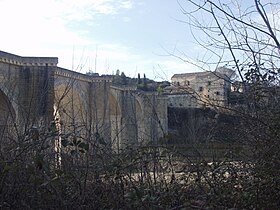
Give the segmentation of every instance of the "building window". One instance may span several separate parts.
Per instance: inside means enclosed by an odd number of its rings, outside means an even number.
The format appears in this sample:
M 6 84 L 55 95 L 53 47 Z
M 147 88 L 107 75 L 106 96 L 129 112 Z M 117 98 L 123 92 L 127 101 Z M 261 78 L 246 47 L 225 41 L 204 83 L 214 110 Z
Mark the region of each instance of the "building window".
M 216 95 L 220 95 L 220 92 L 218 91 L 217 90 Z
M 208 85 L 210 86 L 211 85 L 211 81 L 208 81 Z
M 186 80 L 188 81 L 185 81 L 185 85 L 190 85 L 190 81 Z
M 199 87 L 199 91 L 202 92 L 203 91 L 203 87 Z

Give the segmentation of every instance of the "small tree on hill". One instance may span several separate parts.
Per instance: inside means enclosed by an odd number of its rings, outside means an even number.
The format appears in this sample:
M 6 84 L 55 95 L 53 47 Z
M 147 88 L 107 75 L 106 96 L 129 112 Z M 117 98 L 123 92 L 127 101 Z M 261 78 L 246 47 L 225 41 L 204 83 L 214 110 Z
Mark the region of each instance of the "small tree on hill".
M 138 85 L 141 84 L 141 80 L 140 73 L 138 73 L 138 77 L 137 82 Z

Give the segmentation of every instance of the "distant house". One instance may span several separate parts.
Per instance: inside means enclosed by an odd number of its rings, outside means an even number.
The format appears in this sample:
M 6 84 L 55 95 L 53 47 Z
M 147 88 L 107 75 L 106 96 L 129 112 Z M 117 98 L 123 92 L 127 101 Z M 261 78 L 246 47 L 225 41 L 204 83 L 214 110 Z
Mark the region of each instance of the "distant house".
M 230 91 L 231 85 L 229 80 L 230 74 L 230 69 L 220 68 L 213 72 L 198 72 L 192 73 L 174 74 L 171 79 L 172 86 L 165 89 L 165 93 L 168 95 L 169 101 L 169 106 L 182 107 L 191 107 L 193 108 L 217 106 L 226 106 L 228 103 L 228 94 Z

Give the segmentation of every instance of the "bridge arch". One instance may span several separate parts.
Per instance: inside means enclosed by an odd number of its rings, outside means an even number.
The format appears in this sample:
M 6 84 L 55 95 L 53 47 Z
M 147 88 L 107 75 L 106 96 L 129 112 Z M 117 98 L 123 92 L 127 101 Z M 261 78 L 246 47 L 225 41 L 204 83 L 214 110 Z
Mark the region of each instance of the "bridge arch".
M 86 105 L 83 96 L 81 95 L 81 91 L 79 91 L 76 87 L 76 86 L 63 83 L 57 83 L 54 89 L 54 117 L 59 117 L 60 122 L 62 126 L 61 129 L 67 131 L 64 129 L 69 129 L 71 126 L 74 127 L 86 125 L 87 121 Z
M 56 76 L 54 82 L 54 89 L 55 91 L 59 89 L 60 91 L 62 86 L 63 87 L 65 91 L 69 92 L 69 90 L 72 90 L 79 95 L 79 97 L 81 100 L 84 106 L 86 105 L 88 101 L 86 100 L 88 99 L 87 95 L 87 91 L 85 91 L 82 87 L 82 86 L 78 80 L 67 78 Z
M 1 140 L 6 135 L 13 134 L 12 132 L 14 128 L 14 124 L 16 121 L 16 113 L 14 108 L 11 102 L 6 94 L 0 89 L 0 134 L 2 134 L 0 137 Z
M 111 88 L 110 105 L 111 109 L 110 113 L 112 136 L 112 141 L 118 140 L 119 144 L 115 144 L 119 147 L 131 145 L 140 145 L 144 143 L 147 138 L 147 134 L 145 130 L 145 122 L 144 103 L 145 99 L 135 91 L 132 91 L 120 88 L 113 87 Z M 116 114 L 116 106 L 119 111 Z M 115 134 L 118 133 L 118 135 Z
M 110 93 L 109 94 L 109 112 L 111 132 L 111 143 L 114 150 L 118 153 L 120 152 L 122 140 L 122 129 L 123 131 L 122 125 L 122 121 L 121 117 L 122 113 L 121 107 L 116 95 L 112 92 Z
M 137 126 L 137 136 L 138 144 L 142 144 L 144 142 L 145 136 L 144 120 L 144 116 L 145 116 L 143 112 L 143 104 L 141 100 L 141 98 L 136 95 L 135 96 L 135 104 L 136 122 L 135 122 Z

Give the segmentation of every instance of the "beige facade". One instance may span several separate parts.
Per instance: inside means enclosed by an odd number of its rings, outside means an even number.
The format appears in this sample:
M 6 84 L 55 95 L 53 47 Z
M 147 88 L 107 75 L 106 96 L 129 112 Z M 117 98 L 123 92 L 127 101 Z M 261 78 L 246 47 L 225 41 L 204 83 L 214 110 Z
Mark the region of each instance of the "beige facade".
M 171 77 L 172 87 L 167 88 L 166 92 L 169 96 L 169 106 L 184 107 L 200 107 L 223 106 L 227 105 L 228 92 L 230 91 L 230 84 L 227 75 L 219 72 L 195 72 L 197 73 L 192 73 L 176 74 Z

